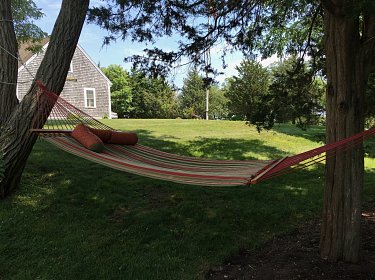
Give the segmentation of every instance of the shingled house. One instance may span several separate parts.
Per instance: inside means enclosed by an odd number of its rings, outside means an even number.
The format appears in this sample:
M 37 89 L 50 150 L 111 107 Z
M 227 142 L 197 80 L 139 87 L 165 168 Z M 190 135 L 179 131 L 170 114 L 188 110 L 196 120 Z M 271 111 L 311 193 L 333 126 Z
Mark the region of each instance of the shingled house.
M 78 45 L 74 54 L 67 77 L 64 88 L 61 94 L 63 98 L 81 110 L 96 118 L 111 118 L 111 99 L 110 90 L 111 82 L 82 48 Z M 49 40 L 45 39 L 42 43 L 42 51 L 36 54 L 27 50 L 28 44 L 22 45 L 19 51 L 20 61 L 18 71 L 17 97 L 20 101 L 24 97 L 30 87 L 31 83 L 44 56 L 44 52 L 48 46 Z

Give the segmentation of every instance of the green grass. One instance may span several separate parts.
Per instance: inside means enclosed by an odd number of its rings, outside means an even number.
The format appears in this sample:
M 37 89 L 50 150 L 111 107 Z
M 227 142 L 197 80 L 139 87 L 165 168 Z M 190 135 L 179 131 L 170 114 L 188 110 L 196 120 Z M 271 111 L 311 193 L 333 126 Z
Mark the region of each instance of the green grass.
M 84 160 L 63 152 L 43 141 L 38 141 L 29 160 L 19 189 L 14 195 L 0 202 L 0 279 L 202 279 L 207 268 L 221 262 L 241 248 L 255 248 L 273 236 L 290 232 L 298 225 L 309 219 L 318 217 L 321 211 L 323 183 L 323 167 L 318 165 L 306 171 L 285 176 L 249 187 L 201 187 L 180 185 L 141 177 L 113 170 Z M 138 132 L 142 143 L 162 150 L 193 156 L 225 159 L 266 159 L 279 157 L 300 152 L 322 144 L 324 129 L 316 126 L 305 132 L 288 125 L 277 125 L 273 131 L 258 133 L 241 122 L 184 120 L 105 120 L 107 124 L 116 128 Z M 368 142 L 364 199 L 375 199 L 375 162 L 372 157 L 373 142 Z

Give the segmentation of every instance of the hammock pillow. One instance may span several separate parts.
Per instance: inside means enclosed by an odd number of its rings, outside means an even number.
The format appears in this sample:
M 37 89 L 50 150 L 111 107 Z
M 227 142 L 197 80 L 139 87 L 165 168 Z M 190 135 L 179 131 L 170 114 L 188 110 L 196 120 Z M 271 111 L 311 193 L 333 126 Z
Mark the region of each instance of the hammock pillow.
M 101 139 L 97 136 L 91 132 L 89 128 L 82 124 L 78 124 L 72 132 L 71 134 L 72 138 L 73 138 L 86 148 L 92 151 L 99 153 L 103 151 L 104 149 L 104 145 Z
M 108 143 L 114 144 L 127 145 L 135 145 L 138 141 L 138 137 L 136 133 L 126 132 L 115 131 L 111 131 L 111 137 L 108 141 Z
M 93 128 L 89 128 L 90 131 L 101 139 L 103 143 L 107 143 L 111 137 L 112 133 L 112 131 L 111 130 L 97 129 Z

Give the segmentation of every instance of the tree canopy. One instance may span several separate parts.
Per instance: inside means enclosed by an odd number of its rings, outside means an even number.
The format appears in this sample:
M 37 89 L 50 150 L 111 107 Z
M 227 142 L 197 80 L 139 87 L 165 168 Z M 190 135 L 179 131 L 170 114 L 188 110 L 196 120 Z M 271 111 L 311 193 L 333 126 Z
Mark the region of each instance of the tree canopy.
M 158 37 L 169 36 L 181 36 L 178 49 L 165 51 L 159 48 L 145 49 L 145 55 L 136 55 L 127 59 L 142 68 L 146 68 L 150 71 L 165 74 L 171 62 L 178 62 L 182 56 L 188 56 L 192 63 L 200 64 L 204 68 L 204 52 L 215 44 L 228 45 L 223 50 L 223 63 L 225 67 L 225 53 L 234 50 L 240 50 L 249 55 L 255 55 L 260 54 L 264 57 L 269 57 L 273 54 L 283 55 L 287 53 L 314 57 L 317 61 L 313 64 L 322 67 L 323 51 L 322 40 L 323 36 L 322 7 L 317 1 L 307 0 L 299 1 L 295 0 L 271 1 L 248 0 L 244 1 L 226 0 L 215 0 L 199 1 L 148 1 L 144 2 L 132 1 L 108 1 L 104 5 L 90 9 L 88 21 L 99 25 L 110 32 L 108 36 L 104 38 L 104 43 L 108 44 L 120 38 L 143 42 L 156 42 Z M 210 65 L 208 71 L 214 72 Z

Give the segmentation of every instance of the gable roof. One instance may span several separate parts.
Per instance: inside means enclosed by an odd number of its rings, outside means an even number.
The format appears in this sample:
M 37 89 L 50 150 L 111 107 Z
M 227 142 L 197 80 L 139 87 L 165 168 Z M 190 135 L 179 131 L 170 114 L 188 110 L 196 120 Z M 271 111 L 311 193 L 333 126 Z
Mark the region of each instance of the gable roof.
M 31 41 L 20 44 L 19 49 L 19 53 L 18 68 L 25 64 L 36 54 L 32 52 L 32 51 L 27 48 L 29 48 L 33 46 L 45 46 L 49 41 L 49 37 L 42 39 L 42 41 L 38 42 L 31 42 Z
M 19 72 L 22 69 L 38 55 L 32 52 L 33 51 L 28 50 L 29 47 L 34 46 L 42 46 L 44 50 L 46 49 L 49 43 L 50 38 L 48 37 L 39 42 L 35 43 L 29 42 L 24 43 L 20 45 L 19 50 L 19 55 L 18 68 Z M 112 83 L 108 78 L 103 72 L 90 57 L 78 43 L 77 47 L 94 67 L 104 78 L 108 83 L 111 87 Z
M 112 83 L 109 79 L 104 73 L 98 66 L 85 51 L 78 43 L 77 46 L 77 47 L 91 63 L 94 67 L 105 79 L 109 84 L 111 87 Z

